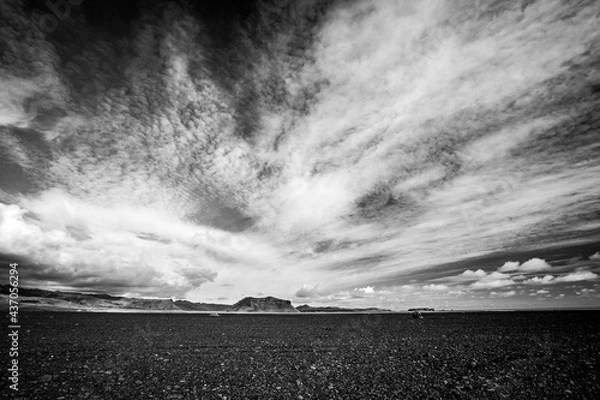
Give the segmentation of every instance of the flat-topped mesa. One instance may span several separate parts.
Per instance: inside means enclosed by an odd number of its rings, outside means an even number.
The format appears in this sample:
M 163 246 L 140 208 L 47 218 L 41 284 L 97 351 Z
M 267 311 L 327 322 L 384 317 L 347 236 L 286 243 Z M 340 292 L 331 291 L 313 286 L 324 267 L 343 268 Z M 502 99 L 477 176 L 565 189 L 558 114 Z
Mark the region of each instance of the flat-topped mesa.
M 226 311 L 241 312 L 284 312 L 295 313 L 300 312 L 294 308 L 290 300 L 279 299 L 270 296 L 263 298 L 246 297 L 233 305 Z

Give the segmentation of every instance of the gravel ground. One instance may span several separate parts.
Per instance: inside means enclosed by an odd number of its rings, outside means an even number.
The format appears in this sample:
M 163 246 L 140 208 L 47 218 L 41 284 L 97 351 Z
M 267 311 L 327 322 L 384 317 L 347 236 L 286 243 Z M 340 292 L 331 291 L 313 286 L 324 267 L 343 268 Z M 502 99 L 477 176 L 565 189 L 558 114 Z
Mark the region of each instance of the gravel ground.
M 199 315 L 59 313 L 21 312 L 20 365 L 20 390 L 16 394 L 6 388 L 8 382 L 3 378 L 2 391 L 15 399 L 374 399 L 600 399 L 600 312 L 570 311 L 566 312 L 428 313 L 421 321 L 404 314 L 371 315 L 228 315 L 217 318 Z

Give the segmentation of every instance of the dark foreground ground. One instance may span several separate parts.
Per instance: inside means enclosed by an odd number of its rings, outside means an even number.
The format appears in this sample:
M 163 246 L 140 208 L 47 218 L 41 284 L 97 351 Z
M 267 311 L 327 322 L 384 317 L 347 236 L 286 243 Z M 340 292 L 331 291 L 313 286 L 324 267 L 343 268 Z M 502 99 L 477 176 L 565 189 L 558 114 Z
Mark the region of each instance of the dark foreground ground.
M 19 394 L 8 391 L 5 378 L 2 383 L 3 398 L 42 399 L 417 399 L 449 398 L 516 399 L 600 399 L 600 312 L 549 312 L 427 314 L 423 320 L 413 320 L 407 315 L 293 315 L 287 316 L 233 315 L 216 318 L 202 315 L 96 314 L 78 313 L 21 313 L 20 374 Z M 2 350 L 3 365 L 8 365 L 7 352 Z

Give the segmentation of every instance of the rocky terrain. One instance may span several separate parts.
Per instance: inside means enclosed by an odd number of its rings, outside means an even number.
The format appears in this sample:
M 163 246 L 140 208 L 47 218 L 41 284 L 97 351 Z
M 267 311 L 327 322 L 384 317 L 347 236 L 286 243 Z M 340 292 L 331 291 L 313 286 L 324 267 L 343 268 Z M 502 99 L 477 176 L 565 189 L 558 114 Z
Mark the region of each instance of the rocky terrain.
M 25 312 L 21 314 L 20 365 L 20 392 L 11 395 L 11 399 L 113 399 L 118 400 L 157 399 L 216 399 L 361 399 L 600 399 L 600 311 L 567 312 L 431 313 L 426 319 L 412 320 L 408 314 L 302 314 L 298 315 L 230 314 L 215 318 L 200 314 L 138 314 Z

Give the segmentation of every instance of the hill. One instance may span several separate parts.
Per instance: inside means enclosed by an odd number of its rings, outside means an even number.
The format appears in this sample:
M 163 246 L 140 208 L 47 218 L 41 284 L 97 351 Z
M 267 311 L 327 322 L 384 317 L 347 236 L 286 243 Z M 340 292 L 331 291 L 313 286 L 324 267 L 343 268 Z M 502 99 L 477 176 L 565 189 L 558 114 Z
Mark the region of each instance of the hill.
M 134 298 L 112 295 L 104 293 L 88 293 L 53 291 L 34 288 L 19 287 L 19 307 L 23 310 L 70 311 L 96 311 L 129 312 L 159 311 L 164 312 L 270 312 L 277 313 L 322 312 L 385 312 L 390 311 L 376 308 L 349 309 L 332 306 L 324 307 L 315 307 L 305 304 L 295 308 L 290 301 L 269 296 L 261 298 L 251 297 L 246 297 L 234 304 L 198 303 L 185 300 Z M 8 303 L 8 285 L 0 285 L 0 305 Z
M 304 304 L 295 308 L 300 312 L 317 312 L 336 313 L 334 312 L 343 313 L 350 313 L 354 312 L 359 313 L 367 313 L 371 312 L 375 313 L 384 312 L 391 312 L 391 310 L 375 308 L 376 307 L 366 308 L 344 308 L 332 306 L 317 307 Z
M 185 300 L 132 298 L 99 293 L 87 293 L 52 291 L 34 288 L 19 287 L 19 305 L 21 309 L 57 311 L 158 311 L 172 312 L 193 311 L 204 311 L 208 312 L 223 311 L 232 306 L 228 304 L 196 303 Z M 1 299 L 7 302 L 8 285 L 1 285 L 2 291 Z
M 246 297 L 236 303 L 226 311 L 241 312 L 286 312 L 295 313 L 300 312 L 292 306 L 292 301 L 275 298 L 270 296 L 263 298 Z

